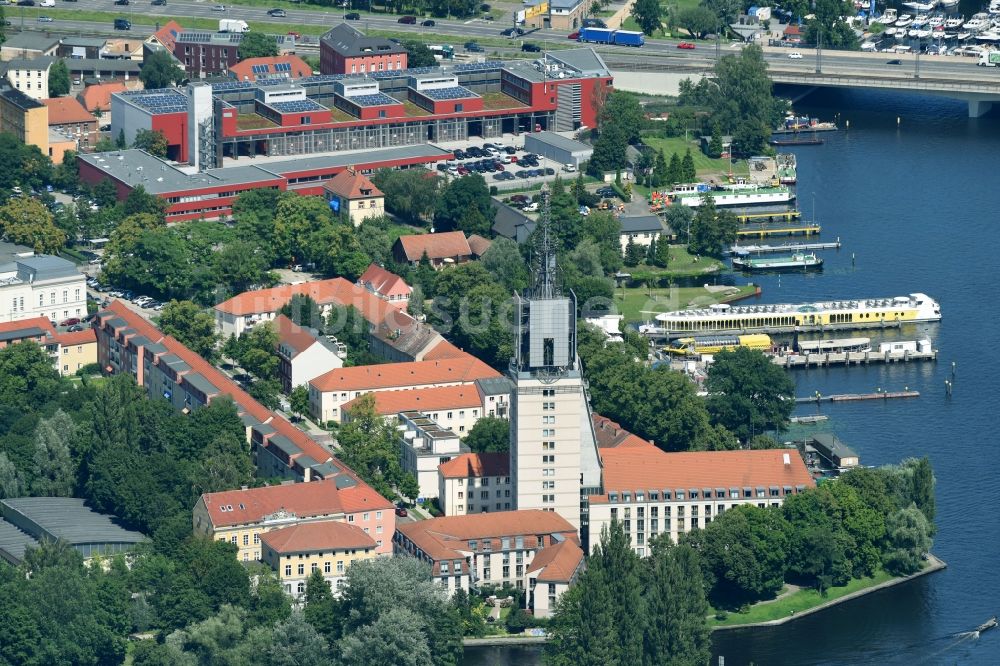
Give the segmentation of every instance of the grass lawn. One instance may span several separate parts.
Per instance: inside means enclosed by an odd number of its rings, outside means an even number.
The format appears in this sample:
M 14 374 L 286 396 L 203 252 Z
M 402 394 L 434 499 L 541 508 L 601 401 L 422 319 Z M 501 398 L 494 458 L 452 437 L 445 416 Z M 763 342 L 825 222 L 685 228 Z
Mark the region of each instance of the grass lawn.
M 278 127 L 273 121 L 255 114 L 241 114 L 237 116 L 237 128 L 241 130 L 245 130 Z
M 682 309 L 693 306 L 706 306 L 754 294 L 756 287 L 748 285 L 738 286 L 721 291 L 712 292 L 702 287 L 678 287 L 649 289 L 642 287 L 616 289 L 614 300 L 619 312 L 624 315 L 626 322 L 651 320 L 655 314 Z M 624 290 L 624 300 L 622 296 Z
M 727 626 L 770 621 L 788 617 L 795 613 L 810 609 L 822 604 L 845 596 L 851 593 L 877 585 L 892 579 L 892 575 L 880 569 L 872 578 L 852 579 L 846 586 L 829 588 L 825 597 L 813 589 L 803 589 L 779 600 L 760 602 L 754 605 L 746 613 L 730 613 L 725 620 L 716 620 L 713 614 L 709 621 L 710 626 Z
M 407 100 L 403 102 L 404 112 L 407 117 L 418 117 L 430 115 L 430 112 L 424 109 L 411 101 Z
M 668 161 L 673 153 L 677 153 L 679 157 L 683 158 L 686 150 L 690 147 L 696 170 L 699 176 L 729 173 L 730 163 L 728 159 L 716 159 L 710 158 L 703 153 L 696 141 L 687 141 L 682 137 L 666 138 L 644 136 L 641 140 L 655 150 L 663 150 L 665 156 Z M 733 172 L 738 175 L 747 175 L 749 171 L 745 161 L 733 161 Z
M 397 223 L 388 227 L 387 232 L 391 242 L 394 243 L 400 236 L 407 235 L 413 235 L 426 233 L 426 230 L 411 226 Z
M 670 278 L 696 276 L 716 273 L 725 268 L 725 264 L 718 260 L 707 257 L 697 258 L 688 252 L 686 247 L 682 245 L 671 245 L 669 251 L 670 258 L 668 267 L 664 268 L 643 264 L 633 267 L 624 267 L 622 270 L 631 274 L 634 281 L 643 281 L 650 280 L 657 282 Z
M 512 97 L 504 93 L 498 92 L 488 92 L 482 94 L 483 104 L 484 108 L 488 110 L 525 107 L 526 105 Z

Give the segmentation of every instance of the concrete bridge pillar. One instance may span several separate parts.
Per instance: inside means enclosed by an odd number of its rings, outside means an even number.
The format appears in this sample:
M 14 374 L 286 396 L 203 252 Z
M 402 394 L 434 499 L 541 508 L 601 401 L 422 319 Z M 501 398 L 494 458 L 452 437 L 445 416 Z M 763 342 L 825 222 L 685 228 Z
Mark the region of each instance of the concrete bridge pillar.
M 983 100 L 968 100 L 968 117 L 973 118 L 981 117 L 990 111 L 993 105 L 993 101 Z

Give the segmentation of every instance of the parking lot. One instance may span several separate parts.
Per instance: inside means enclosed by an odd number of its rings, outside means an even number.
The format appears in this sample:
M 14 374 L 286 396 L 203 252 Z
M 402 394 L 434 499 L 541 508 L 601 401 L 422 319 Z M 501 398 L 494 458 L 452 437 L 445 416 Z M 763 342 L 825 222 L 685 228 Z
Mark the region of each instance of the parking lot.
M 432 167 L 441 175 L 452 178 L 463 177 L 472 173 L 480 173 L 489 186 L 494 186 L 501 190 L 515 190 L 529 188 L 542 182 L 554 180 L 557 175 L 563 178 L 576 178 L 576 169 L 524 151 L 522 136 L 506 134 L 499 138 L 487 139 L 474 138 L 469 140 L 434 144 L 455 153 L 455 159 L 439 162 Z

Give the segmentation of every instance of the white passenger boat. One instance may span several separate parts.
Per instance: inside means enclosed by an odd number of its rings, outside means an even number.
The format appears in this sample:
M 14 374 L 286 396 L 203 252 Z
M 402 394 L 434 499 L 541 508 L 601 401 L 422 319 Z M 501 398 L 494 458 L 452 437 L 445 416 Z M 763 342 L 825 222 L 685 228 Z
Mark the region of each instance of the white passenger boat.
M 895 24 L 897 28 L 905 27 L 909 27 L 913 22 L 913 17 L 908 14 L 903 14 L 898 19 Z
M 928 12 L 934 9 L 938 4 L 938 0 L 930 0 L 927 2 L 923 2 L 919 0 L 909 0 L 902 3 L 903 6 L 917 12 Z

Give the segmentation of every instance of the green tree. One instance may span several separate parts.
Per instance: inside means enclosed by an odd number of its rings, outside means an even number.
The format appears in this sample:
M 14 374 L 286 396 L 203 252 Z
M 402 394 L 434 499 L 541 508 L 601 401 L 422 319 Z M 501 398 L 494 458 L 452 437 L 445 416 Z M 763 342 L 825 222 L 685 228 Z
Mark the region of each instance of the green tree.
M 850 25 L 845 22 L 843 17 L 851 15 L 846 0 L 817 0 L 813 5 L 811 13 L 812 18 L 806 23 L 805 43 L 811 46 L 819 44 L 824 48 L 851 50 L 857 50 L 859 46 L 859 39 Z
M 884 558 L 886 570 L 895 575 L 908 575 L 914 573 L 922 568 L 925 554 L 929 552 L 932 542 L 931 537 L 932 527 L 926 517 L 914 504 L 888 516 L 886 522 L 887 542 Z
M 277 260 L 292 263 L 298 260 L 307 260 L 332 256 L 326 252 L 337 252 L 340 247 L 327 247 L 314 243 L 314 238 L 319 232 L 332 229 L 334 224 L 330 209 L 322 197 L 301 196 L 293 192 L 286 192 L 279 197 L 274 218 L 274 240 Z
M 669 229 L 673 231 L 682 243 L 689 243 L 689 233 L 690 227 L 695 217 L 695 213 L 692 207 L 681 205 L 672 205 L 667 208 L 664 219 Z
M 671 156 L 667 171 L 667 176 L 665 184 L 671 185 L 684 182 L 684 173 L 679 155 L 675 152 Z
M 140 78 L 145 89 L 159 89 L 169 87 L 186 79 L 186 74 L 178 65 L 174 57 L 166 51 L 157 50 L 144 57 Z
M 720 24 L 719 17 L 711 10 L 703 6 L 688 6 L 677 10 L 674 20 L 677 26 L 687 30 L 694 37 L 700 39 L 715 31 Z
M 243 34 L 240 39 L 238 50 L 238 57 L 240 61 L 252 58 L 265 58 L 276 57 L 278 54 L 278 46 L 274 37 L 262 32 L 251 31 Z
M 633 5 L 631 11 L 631 15 L 645 35 L 652 36 L 661 26 L 664 10 L 658 0 L 638 0 Z
M 718 18 L 719 24 L 724 25 L 735 23 L 744 8 L 741 0 L 702 0 L 701 6 L 707 8 Z
M 598 247 L 598 254 L 603 273 L 595 273 L 594 275 L 612 274 L 618 271 L 622 265 L 622 256 L 620 243 L 621 223 L 611 213 L 604 211 L 593 211 L 585 217 L 580 225 L 580 231 L 584 240 L 577 247 L 590 240 Z
M 410 67 L 432 67 L 437 65 L 437 61 L 432 51 L 423 42 L 415 40 L 407 40 L 402 42 L 402 46 L 407 50 L 407 65 Z
M 712 127 L 712 132 L 708 148 L 709 156 L 713 158 L 719 158 L 722 154 L 724 148 L 723 145 L 721 129 L 719 123 L 715 122 Z
M 657 152 L 653 170 L 652 183 L 652 187 L 660 187 L 670 183 L 670 170 L 663 151 L 661 150 Z
M 712 256 L 718 256 L 735 241 L 738 227 L 738 222 L 734 214 L 729 211 L 719 209 L 715 206 L 714 197 L 706 191 L 701 197 L 701 204 L 693 219 L 690 229 L 688 243 L 690 252 Z
M 528 286 L 529 279 L 528 269 L 521 257 L 520 250 L 516 242 L 512 240 L 501 236 L 494 239 L 480 261 L 484 268 L 509 292 L 519 292 Z
M 406 609 L 389 609 L 370 624 L 359 627 L 356 631 L 342 639 L 339 645 L 340 663 L 346 666 L 423 666 L 427 664 L 435 663 L 428 641 L 421 628 L 424 623 L 419 614 Z
M 48 73 L 49 95 L 52 97 L 61 97 L 69 94 L 70 90 L 70 80 L 68 68 L 62 59 L 58 59 L 51 66 Z
M 659 241 L 656 245 L 651 263 L 655 266 L 665 268 L 669 265 L 670 258 L 669 253 L 670 246 L 667 240 L 664 236 L 660 236 Z
M 0 451 L 0 499 L 11 497 L 19 497 L 24 493 L 25 483 L 14 464 L 9 458 L 5 451 Z
M 912 458 L 904 460 L 900 467 L 901 484 L 904 498 L 900 503 L 907 505 L 911 501 L 922 512 L 933 530 L 933 522 L 936 515 L 935 487 L 936 481 L 928 457 Z
M 43 349 L 32 341 L 5 346 L 0 351 L 0 404 L 13 408 L 26 411 L 36 405 L 45 404 L 53 396 L 60 392 L 63 382 L 53 365 L 51 359 Z
M 746 442 L 758 433 L 770 430 L 783 430 L 794 407 L 794 384 L 789 376 L 760 351 L 741 347 L 735 350 L 719 352 L 709 370 L 705 388 L 709 393 L 707 404 L 715 422 L 724 426 Z
M 294 323 L 305 328 L 324 330 L 325 322 L 318 303 L 309 295 L 294 294 L 290 300 L 279 309 L 279 313 L 287 317 Z
M 464 442 L 469 449 L 476 453 L 494 452 L 503 453 L 509 451 L 510 427 L 509 421 L 501 418 L 487 416 L 479 419 L 466 436 Z
M 465 177 L 454 179 L 446 186 L 438 199 L 434 217 L 436 231 L 448 231 L 458 229 L 468 234 L 478 234 L 485 237 L 490 235 L 490 229 L 492 225 L 493 210 L 490 201 L 489 189 L 481 174 L 473 174 Z M 473 211 L 479 214 L 470 216 Z
M 635 243 L 633 238 L 630 236 L 626 245 L 624 256 L 624 265 L 630 267 L 634 267 L 641 263 L 643 258 L 644 252 L 642 247 Z
M 341 460 L 384 497 L 393 498 L 399 493 L 414 500 L 419 491 L 411 473 L 402 470 L 399 460 L 398 434 L 396 428 L 375 411 L 374 395 L 366 394 L 357 400 L 350 412 L 349 421 L 342 424 L 338 433 Z
M 310 405 L 308 388 L 306 384 L 302 384 L 293 388 L 289 396 L 289 402 L 291 411 L 300 419 L 310 413 Z
M 647 614 L 653 621 L 646 622 L 643 643 L 644 663 L 650 666 L 662 664 L 706 664 L 709 658 L 710 634 L 707 624 L 708 606 L 702 581 L 698 553 L 686 545 L 673 546 L 668 537 L 659 536 L 652 543 L 652 554 L 648 562 L 647 586 L 644 592 Z
M 132 147 L 138 149 L 143 150 L 157 157 L 165 158 L 167 156 L 168 142 L 164 134 L 159 130 L 152 130 L 140 129 L 136 132 Z
M 215 321 L 212 315 L 191 301 L 182 301 L 172 300 L 164 306 L 159 319 L 159 327 L 165 333 L 174 337 L 187 347 L 208 360 L 214 359 L 217 354 L 216 348 L 219 338 L 215 331 Z
M 370 179 L 385 194 L 385 204 L 387 211 L 399 217 L 402 221 L 419 226 L 426 226 L 435 209 L 442 181 L 432 172 L 422 168 L 413 168 L 404 170 L 390 169 L 380 169 Z
M 75 486 L 76 468 L 70 452 L 70 446 L 76 436 L 76 423 L 59 408 L 51 417 L 40 420 L 35 430 L 34 478 L 32 484 L 33 494 L 40 496 L 71 496 Z
M 56 226 L 52 215 L 45 205 L 35 198 L 26 197 L 10 198 L 7 203 L 0 207 L 0 233 L 9 241 L 13 243 L 27 245 L 40 254 L 55 254 L 60 250 L 67 240 L 64 232 Z
M 693 182 L 697 179 L 697 175 L 692 153 L 691 152 L 690 148 L 688 148 L 681 162 L 681 174 L 684 182 Z
M 127 217 L 141 214 L 154 215 L 160 222 L 165 224 L 165 213 L 168 203 L 160 197 L 148 193 L 142 185 L 136 185 L 129 193 L 122 205 L 122 216 Z M 165 153 L 166 140 L 160 131 L 146 133 L 152 135 L 151 139 L 155 141 L 162 139 Z
M 339 637 L 340 624 L 342 621 L 339 604 L 333 596 L 330 586 L 318 569 L 311 573 L 306 582 L 306 589 L 304 598 L 305 604 L 303 611 L 304 617 L 316 630 L 328 640 L 332 641 Z

